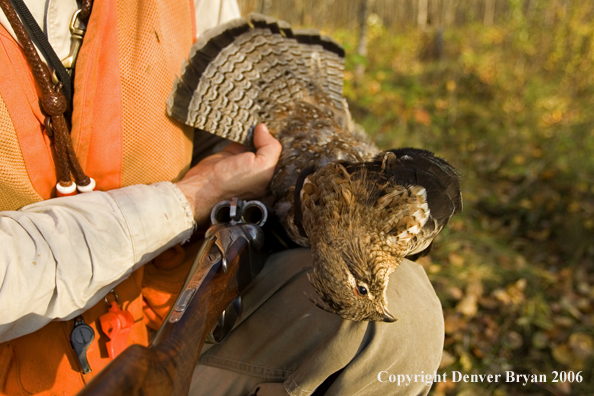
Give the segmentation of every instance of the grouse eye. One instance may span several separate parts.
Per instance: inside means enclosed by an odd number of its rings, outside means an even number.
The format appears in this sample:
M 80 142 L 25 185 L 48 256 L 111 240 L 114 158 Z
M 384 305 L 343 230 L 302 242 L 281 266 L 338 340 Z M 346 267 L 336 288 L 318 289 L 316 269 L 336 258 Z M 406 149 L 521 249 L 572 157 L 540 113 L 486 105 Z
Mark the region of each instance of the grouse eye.
M 367 295 L 368 291 L 367 290 L 364 286 L 358 286 L 357 291 L 359 295 L 363 296 Z

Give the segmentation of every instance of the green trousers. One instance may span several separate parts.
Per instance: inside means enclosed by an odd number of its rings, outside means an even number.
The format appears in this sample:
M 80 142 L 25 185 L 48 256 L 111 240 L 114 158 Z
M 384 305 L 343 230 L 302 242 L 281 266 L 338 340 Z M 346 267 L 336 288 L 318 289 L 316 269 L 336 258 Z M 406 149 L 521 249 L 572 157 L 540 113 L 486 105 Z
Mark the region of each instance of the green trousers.
M 325 390 L 324 395 L 426 395 L 431 387 L 433 376 L 440 363 L 444 338 L 444 325 L 441 305 L 422 267 L 416 263 L 406 260 L 391 274 L 387 296 L 389 310 L 397 319 L 395 323 L 375 322 L 353 322 L 319 309 L 306 295 L 316 295 L 305 274 L 311 270 L 311 255 L 309 249 L 296 249 L 277 253 L 269 258 L 263 270 L 249 287 L 243 298 L 243 311 L 237 325 L 227 339 L 203 352 L 193 378 L 190 396 L 245 395 L 310 395 L 319 387 Z

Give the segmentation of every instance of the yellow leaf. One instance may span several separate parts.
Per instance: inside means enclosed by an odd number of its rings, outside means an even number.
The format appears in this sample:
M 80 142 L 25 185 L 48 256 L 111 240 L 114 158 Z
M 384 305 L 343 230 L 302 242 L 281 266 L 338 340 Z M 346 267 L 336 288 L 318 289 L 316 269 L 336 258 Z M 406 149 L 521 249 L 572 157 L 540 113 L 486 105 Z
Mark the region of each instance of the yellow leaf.
M 526 287 L 527 283 L 526 279 L 522 278 L 515 283 L 516 288 L 521 291 L 524 291 Z
M 512 285 L 506 290 L 513 304 L 517 305 L 521 304 L 526 299 L 523 292 L 526 286 L 526 279 L 520 279 Z
M 498 300 L 502 302 L 506 305 L 508 305 L 512 303 L 511 297 L 509 295 L 506 291 L 500 288 L 499 289 L 495 289 L 492 293 L 493 296 Z
M 594 342 L 593 338 L 589 335 L 584 333 L 573 333 L 569 338 L 568 344 L 572 351 L 575 356 L 582 359 L 586 359 L 594 353 Z
M 528 199 L 524 198 L 520 200 L 519 205 L 522 208 L 527 210 L 531 210 L 533 209 L 533 205 L 531 201 Z
M 472 362 L 468 354 L 464 353 L 460 356 L 460 357 L 459 361 L 464 371 L 468 372 L 469 371 L 472 369 Z
M 562 344 L 557 346 L 552 349 L 552 354 L 555 360 L 561 364 L 568 365 L 572 363 L 574 359 L 574 357 L 570 349 L 567 344 Z
M 457 300 L 460 300 L 463 296 L 463 292 L 460 288 L 453 286 L 452 286 L 447 289 L 448 294 L 453 298 Z
M 525 157 L 522 155 L 518 154 L 513 157 L 513 163 L 516 165 L 523 165 L 525 162 Z
M 460 301 L 456 306 L 456 311 L 468 316 L 472 317 L 476 315 L 477 311 L 477 298 L 472 295 L 468 295 Z
M 466 294 L 469 295 L 473 296 L 477 298 L 481 296 L 483 293 L 483 286 L 481 281 L 477 279 L 474 279 L 467 287 Z

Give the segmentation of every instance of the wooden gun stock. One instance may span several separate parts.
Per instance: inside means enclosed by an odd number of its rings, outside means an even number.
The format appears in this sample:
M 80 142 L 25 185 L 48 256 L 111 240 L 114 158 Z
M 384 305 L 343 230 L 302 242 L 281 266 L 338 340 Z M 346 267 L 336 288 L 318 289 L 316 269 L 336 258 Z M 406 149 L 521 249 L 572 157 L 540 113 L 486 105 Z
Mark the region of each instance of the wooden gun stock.
M 145 396 L 188 395 L 191 378 L 201 350 L 209 333 L 215 326 L 220 316 L 251 280 L 255 273 L 253 266 L 254 253 L 251 249 L 249 240 L 244 237 L 237 237 L 223 253 L 223 259 L 210 268 L 205 268 L 200 258 L 216 245 L 211 241 L 205 241 L 203 246 L 173 309 L 149 346 L 131 345 L 112 362 L 81 391 L 77 396 L 122 396 L 139 395 Z M 208 271 L 179 319 L 172 319 L 184 292 L 192 285 L 192 277 L 198 271 Z M 225 260 L 227 271 L 222 268 Z M 257 227 L 252 225 L 243 225 L 243 227 Z M 249 230 L 253 235 L 254 229 Z

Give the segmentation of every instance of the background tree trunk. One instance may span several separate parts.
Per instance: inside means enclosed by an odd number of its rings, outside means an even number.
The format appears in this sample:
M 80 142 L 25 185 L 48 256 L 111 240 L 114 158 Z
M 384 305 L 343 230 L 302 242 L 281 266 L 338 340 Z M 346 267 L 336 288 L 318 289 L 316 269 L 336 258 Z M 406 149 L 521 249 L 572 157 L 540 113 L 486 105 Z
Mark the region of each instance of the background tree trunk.
M 357 46 L 357 54 L 363 57 L 367 57 L 367 21 L 369 13 L 370 0 L 359 0 L 358 15 L 357 17 L 359 30 Z M 365 71 L 365 65 L 360 63 L 357 66 L 355 73 L 357 82 L 361 81 Z
M 428 0 L 418 0 L 418 6 L 417 23 L 419 28 L 424 31 L 427 29 L 428 7 Z
M 495 6 L 496 0 L 486 0 L 485 6 L 484 21 L 484 25 L 487 26 L 492 26 L 494 22 Z

